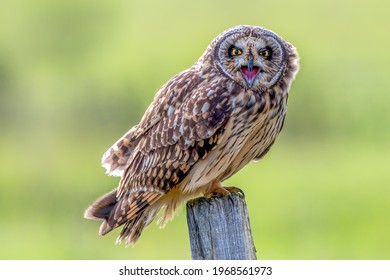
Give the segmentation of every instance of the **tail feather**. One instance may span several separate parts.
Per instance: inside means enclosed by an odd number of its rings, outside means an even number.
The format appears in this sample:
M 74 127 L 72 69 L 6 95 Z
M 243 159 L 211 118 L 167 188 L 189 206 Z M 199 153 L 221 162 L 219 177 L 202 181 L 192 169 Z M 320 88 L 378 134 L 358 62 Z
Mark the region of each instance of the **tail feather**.
M 160 209 L 160 207 L 155 207 L 157 208 L 150 208 L 146 210 L 140 215 L 136 216 L 135 218 L 131 220 L 126 223 L 116 241 L 119 245 L 121 243 L 124 238 L 126 241 L 126 246 L 131 245 L 133 247 L 139 238 L 144 228 L 150 224 L 154 219 L 157 215 Z
M 108 218 L 112 210 L 115 206 L 117 202 L 116 199 L 117 189 L 115 189 L 108 193 L 107 193 L 95 201 L 92 205 L 88 207 L 84 214 L 84 218 L 88 219 L 97 220 L 103 220 Z
M 161 207 L 152 205 L 164 194 L 159 192 L 139 192 L 127 193 L 118 199 L 117 196 L 117 189 L 116 189 L 104 195 L 94 202 L 85 212 L 84 217 L 88 219 L 99 220 L 104 220 L 100 227 L 99 234 L 104 235 L 125 223 L 125 225 L 120 234 L 117 241 L 119 243 L 124 239 L 126 239 L 126 245 L 130 244 L 134 245 L 141 233 L 144 227 L 150 224 L 150 223 L 157 215 Z

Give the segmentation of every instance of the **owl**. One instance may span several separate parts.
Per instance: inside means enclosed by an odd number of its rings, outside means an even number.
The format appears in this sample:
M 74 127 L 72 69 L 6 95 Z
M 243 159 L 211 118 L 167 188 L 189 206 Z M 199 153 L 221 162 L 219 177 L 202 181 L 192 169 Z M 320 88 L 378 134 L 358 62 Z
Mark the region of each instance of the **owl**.
M 95 201 L 85 212 L 84 218 L 102 220 L 99 233 L 103 236 L 115 228 L 124 225 L 116 241 L 126 240 L 126 244 L 134 245 L 140 236 L 143 229 L 162 211 L 158 222 L 162 228 L 174 215 L 175 211 L 181 203 L 200 194 L 207 196 L 217 193 L 228 196 L 229 190 L 223 187 L 221 182 L 232 176 L 252 160 L 259 160 L 268 152 L 282 128 L 286 114 L 288 94 L 292 82 L 299 70 L 298 55 L 295 48 L 275 33 L 262 27 L 242 25 L 234 27 L 223 32 L 212 41 L 202 56 L 188 69 L 171 78 L 158 92 L 138 124 L 133 127 L 103 155 L 102 164 L 108 175 L 121 177 L 118 186 Z

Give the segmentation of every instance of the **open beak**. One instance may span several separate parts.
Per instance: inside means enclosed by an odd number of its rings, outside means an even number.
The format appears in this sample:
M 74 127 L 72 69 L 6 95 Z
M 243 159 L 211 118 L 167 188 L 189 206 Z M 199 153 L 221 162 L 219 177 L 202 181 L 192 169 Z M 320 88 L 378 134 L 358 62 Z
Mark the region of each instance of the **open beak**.
M 260 69 L 258 66 L 254 66 L 253 60 L 253 56 L 250 54 L 249 53 L 248 60 L 248 64 L 243 66 L 241 66 L 241 72 L 243 75 L 249 88 L 252 87 L 253 82 L 260 71 Z

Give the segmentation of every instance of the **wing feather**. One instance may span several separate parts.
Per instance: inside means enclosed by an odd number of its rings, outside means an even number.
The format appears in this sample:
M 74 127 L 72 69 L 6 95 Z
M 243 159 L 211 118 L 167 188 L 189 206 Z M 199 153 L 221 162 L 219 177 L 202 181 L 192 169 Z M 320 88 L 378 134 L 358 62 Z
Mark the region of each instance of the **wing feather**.
M 196 86 L 200 84 L 203 80 L 192 67 L 191 68 L 175 76 L 159 90 L 150 106 L 149 106 L 139 124 L 132 128 L 113 145 L 106 151 L 102 158 L 102 165 L 106 170 L 106 174 L 113 176 L 123 176 L 124 172 L 129 160 L 135 149 L 143 138 L 142 136 L 151 128 L 159 124 L 161 120 L 174 110 L 180 107 L 183 103 L 187 93 L 192 91 Z M 155 148 L 158 141 L 152 137 L 147 137 L 147 147 Z M 175 134 L 171 138 L 167 138 L 171 144 L 175 143 Z M 171 128 L 176 124 L 178 120 L 172 119 Z

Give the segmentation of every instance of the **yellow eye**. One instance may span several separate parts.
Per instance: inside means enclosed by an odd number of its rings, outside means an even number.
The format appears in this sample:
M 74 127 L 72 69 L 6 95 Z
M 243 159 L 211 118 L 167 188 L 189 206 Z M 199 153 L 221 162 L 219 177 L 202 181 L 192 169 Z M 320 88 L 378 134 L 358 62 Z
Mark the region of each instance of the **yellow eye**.
M 232 45 L 229 49 L 229 55 L 230 57 L 235 56 L 241 55 L 242 54 L 242 50 L 233 46 Z
M 268 48 L 264 48 L 266 49 L 263 49 L 259 51 L 259 55 L 265 58 L 269 58 L 271 55 L 271 50 Z

